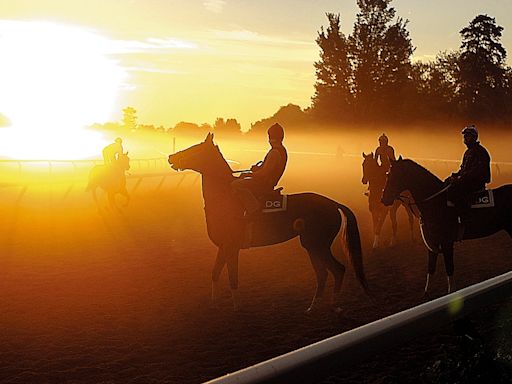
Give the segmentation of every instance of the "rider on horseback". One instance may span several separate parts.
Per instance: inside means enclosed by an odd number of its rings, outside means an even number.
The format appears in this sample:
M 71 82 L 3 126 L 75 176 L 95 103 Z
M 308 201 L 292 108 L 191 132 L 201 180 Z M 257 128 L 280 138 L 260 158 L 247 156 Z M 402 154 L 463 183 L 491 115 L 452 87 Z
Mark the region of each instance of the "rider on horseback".
M 271 192 L 277 184 L 284 172 L 287 161 L 287 153 L 286 149 L 283 145 L 284 133 L 283 127 L 277 123 L 268 128 L 268 136 L 271 147 L 264 159 L 251 167 L 251 172 L 241 174 L 239 179 L 234 180 L 231 184 L 232 190 L 240 199 L 248 215 L 256 213 L 259 209 L 259 203 L 256 197 L 266 192 Z
M 391 161 L 396 161 L 394 149 L 392 146 L 388 145 L 388 137 L 383 133 L 379 138 L 379 147 L 375 151 L 375 156 L 376 160 L 380 159 L 381 166 L 387 171 L 389 171 L 391 165 Z
M 461 224 L 465 223 L 470 207 L 469 197 L 474 193 L 485 188 L 485 184 L 490 182 L 491 177 L 490 164 L 490 156 L 486 149 L 477 141 L 478 137 L 478 129 L 473 125 L 469 125 L 462 130 L 462 132 L 467 149 L 464 154 L 462 163 L 459 171 L 451 174 L 452 175 L 445 181 L 451 184 L 447 192 L 448 200 L 453 202 Z
M 114 142 L 108 145 L 102 150 L 102 154 L 104 159 L 104 164 L 108 166 L 112 164 L 118 157 L 119 155 L 124 153 L 123 152 L 122 139 L 119 137 L 117 137 Z

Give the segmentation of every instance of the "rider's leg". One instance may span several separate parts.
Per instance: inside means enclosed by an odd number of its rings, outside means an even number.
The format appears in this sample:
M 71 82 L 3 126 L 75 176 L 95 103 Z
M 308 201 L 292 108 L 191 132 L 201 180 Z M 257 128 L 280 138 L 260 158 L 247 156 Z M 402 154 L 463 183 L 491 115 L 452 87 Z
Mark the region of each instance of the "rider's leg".
M 260 207 L 258 201 L 251 190 L 254 183 L 253 179 L 247 178 L 245 179 L 238 179 L 234 180 L 231 184 L 232 189 L 234 193 L 241 201 L 248 214 L 252 214 L 258 211 Z

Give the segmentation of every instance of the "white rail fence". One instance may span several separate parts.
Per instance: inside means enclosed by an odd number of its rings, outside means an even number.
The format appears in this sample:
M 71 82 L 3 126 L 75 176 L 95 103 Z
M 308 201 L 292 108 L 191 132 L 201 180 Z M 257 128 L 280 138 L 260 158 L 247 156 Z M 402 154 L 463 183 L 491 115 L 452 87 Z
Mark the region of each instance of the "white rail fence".
M 10 160 L 0 159 L 0 188 L 19 188 L 17 202 L 21 200 L 31 186 L 52 185 L 67 185 L 64 195 L 65 199 L 75 186 L 87 183 L 89 170 L 96 165 L 103 164 L 103 160 L 97 159 L 75 160 L 52 160 L 48 159 L 34 160 Z M 198 174 L 188 171 L 178 173 L 170 169 L 166 158 L 149 158 L 145 159 L 130 159 L 130 170 L 127 174 L 127 180 L 132 180 L 129 186 L 129 192 L 134 193 L 145 180 L 159 180 L 153 191 L 159 191 L 167 180 L 178 178 L 175 187 L 179 188 L 186 179 L 192 179 L 192 184 L 196 184 L 199 178 Z
M 207 382 L 206 384 L 242 384 L 295 382 L 308 383 L 315 383 L 314 377 L 321 371 L 318 367 L 330 360 L 328 367 L 349 368 L 352 363 L 359 362 L 385 350 L 398 346 L 413 338 L 425 333 L 429 333 L 473 312 L 512 295 L 512 271 L 460 290 L 453 293 L 329 338 L 238 371 Z

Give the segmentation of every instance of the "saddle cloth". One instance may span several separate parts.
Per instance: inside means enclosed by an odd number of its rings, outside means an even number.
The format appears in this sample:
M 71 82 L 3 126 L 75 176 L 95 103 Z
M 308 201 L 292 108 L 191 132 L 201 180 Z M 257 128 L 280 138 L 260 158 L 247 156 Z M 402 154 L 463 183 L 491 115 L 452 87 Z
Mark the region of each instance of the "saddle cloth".
M 493 191 L 490 189 L 485 189 L 472 194 L 470 200 L 471 204 L 471 208 L 487 208 L 494 207 L 494 202 Z M 447 200 L 447 206 L 454 207 L 453 202 Z
M 262 209 L 262 213 L 269 213 L 282 211 L 286 211 L 287 207 L 287 195 L 281 194 L 282 188 L 278 188 L 269 193 L 263 194 L 259 199 Z

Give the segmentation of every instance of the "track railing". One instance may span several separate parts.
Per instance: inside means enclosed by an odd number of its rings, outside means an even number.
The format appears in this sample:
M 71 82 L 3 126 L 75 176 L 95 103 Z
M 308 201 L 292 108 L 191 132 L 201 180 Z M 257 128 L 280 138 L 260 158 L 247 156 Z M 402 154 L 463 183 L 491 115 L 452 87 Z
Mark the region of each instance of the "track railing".
M 385 350 L 399 345 L 423 333 L 427 333 L 467 315 L 492 303 L 512 295 L 512 271 L 409 309 L 362 326 L 252 366 L 207 382 L 207 384 L 244 384 L 273 382 L 308 382 L 303 380 L 308 375 L 304 373 L 314 371 L 315 365 L 321 364 L 327 360 L 335 360 L 337 367 L 346 367 L 353 362 L 363 360 Z

